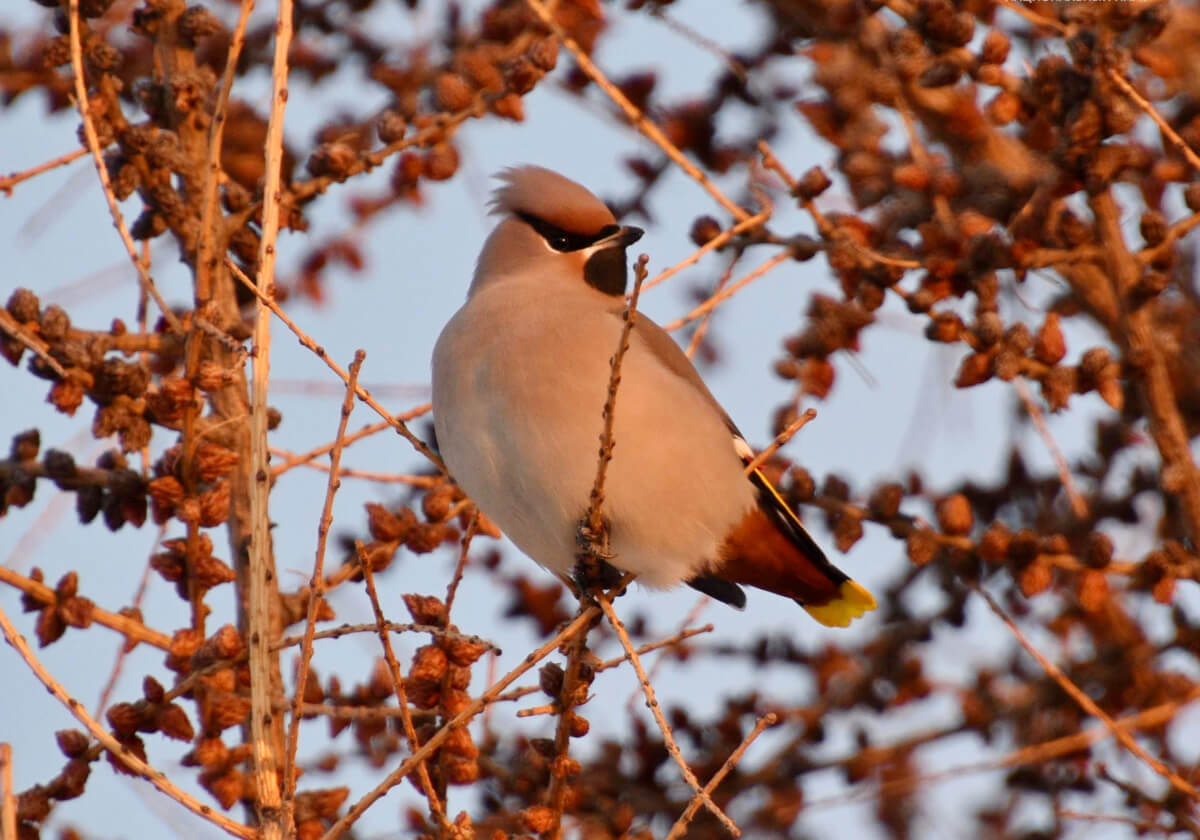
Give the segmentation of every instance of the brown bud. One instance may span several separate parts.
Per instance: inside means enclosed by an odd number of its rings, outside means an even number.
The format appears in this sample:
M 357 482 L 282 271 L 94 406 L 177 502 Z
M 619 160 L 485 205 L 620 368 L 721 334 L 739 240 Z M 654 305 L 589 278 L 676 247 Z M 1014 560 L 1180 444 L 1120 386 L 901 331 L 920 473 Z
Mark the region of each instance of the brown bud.
M 1167 605 L 1171 604 L 1174 598 L 1176 579 L 1172 576 L 1167 575 L 1161 578 L 1152 588 L 1152 595 L 1157 602 Z
M 447 620 L 447 613 L 445 605 L 439 598 L 432 596 L 425 596 L 413 594 L 406 594 L 402 597 L 415 623 L 440 627 L 444 627 Z
M 431 180 L 438 181 L 446 180 L 452 177 L 459 167 L 459 155 L 455 146 L 448 143 L 439 143 L 425 156 L 423 167 L 424 175 Z
M 459 638 L 447 638 L 443 640 L 442 647 L 450 661 L 454 664 L 460 666 L 469 666 L 490 649 L 489 645 L 485 642 L 458 637 Z
M 250 703 L 249 699 L 228 691 L 213 691 L 208 694 L 202 706 L 202 712 L 205 722 L 206 731 L 220 731 L 240 724 L 245 721 L 250 711 Z
M 962 319 L 955 312 L 942 312 L 936 314 L 928 324 L 925 331 L 926 337 L 935 342 L 950 343 L 957 341 L 962 337 L 965 329 Z
M 534 64 L 544 71 L 549 72 L 556 66 L 558 53 L 560 45 L 558 39 L 554 36 L 546 36 L 534 42 L 528 50 L 527 55 Z
M 510 91 L 519 96 L 527 93 L 533 89 L 544 73 L 526 57 L 519 57 L 509 65 L 507 73 L 507 86 Z
M 961 536 L 969 534 L 973 525 L 973 512 L 969 501 L 962 493 L 956 493 L 941 500 L 937 506 L 937 517 L 940 528 L 948 535 Z
M 888 483 L 880 486 L 873 492 L 868 503 L 869 510 L 874 517 L 881 519 L 890 519 L 898 515 L 900 507 L 904 497 L 904 490 L 901 485 L 894 483 Z
M 1001 64 L 1006 61 L 1010 48 L 1010 41 L 1006 34 L 998 30 L 992 29 L 985 38 L 980 51 L 980 60 L 985 63 L 992 64 Z
M 381 142 L 389 145 L 403 139 L 407 129 L 407 122 L 402 114 L 392 109 L 387 109 L 379 118 L 376 125 L 377 134 Z
M 231 490 L 229 481 L 222 481 L 213 488 L 200 496 L 200 515 L 199 524 L 203 527 L 215 527 L 225 522 L 229 515 L 231 498 Z
M 7 311 L 17 321 L 21 323 L 33 323 L 39 321 L 40 311 L 40 301 L 35 293 L 26 288 L 17 288 L 10 296 L 6 304 Z
M 509 93 L 495 100 L 490 107 L 497 116 L 516 122 L 523 122 L 525 117 L 523 100 L 518 93 Z
M 437 683 L 439 684 L 446 675 L 448 666 L 446 654 L 435 645 L 424 645 L 414 653 L 412 665 L 409 674 L 409 679 Z
M 1052 582 L 1053 572 L 1049 564 L 1039 561 L 1035 561 L 1026 566 L 1018 575 L 1017 583 L 1022 593 L 1028 598 L 1032 597 L 1048 589 Z
M 174 702 L 160 708 L 155 720 L 156 729 L 169 738 L 182 741 L 191 741 L 196 734 L 183 708 Z
M 434 83 L 434 92 L 435 102 L 438 108 L 443 111 L 459 111 L 470 107 L 474 100 L 474 93 L 463 77 L 455 73 L 444 72 L 438 75 Z
M 408 532 L 417 523 L 417 516 L 408 508 L 402 508 L 394 513 L 381 505 L 369 502 L 366 506 L 368 517 L 368 529 L 374 539 L 385 542 L 394 542 L 403 541 Z
M 806 171 L 801 177 L 795 189 L 795 194 L 800 198 L 807 201 L 816 198 L 832 185 L 831 179 L 818 167 L 813 167 Z
M 56 731 L 56 738 L 59 749 L 67 758 L 73 758 L 83 755 L 90 746 L 90 740 L 87 734 L 79 730 L 72 729 Z
M 444 755 L 441 764 L 442 771 L 448 783 L 456 785 L 467 785 L 472 784 L 480 778 L 480 770 L 477 762 L 473 760 L 458 758 L 452 755 Z
M 938 548 L 936 536 L 933 532 L 923 528 L 912 531 L 906 540 L 907 552 L 910 562 L 917 566 L 927 565 L 934 557 Z
M 422 510 L 427 520 L 431 522 L 440 522 L 446 519 L 451 509 L 458 489 L 454 484 L 444 483 L 431 488 L 424 496 L 422 502 Z
M 1001 91 L 986 105 L 986 114 L 991 122 L 1000 126 L 1007 125 L 1018 117 L 1021 107 L 1020 99 L 1014 94 L 1007 91 Z
M 577 738 L 587 735 L 590 729 L 590 723 L 588 719 L 576 713 L 572 713 L 569 725 L 570 736 Z
M 984 353 L 972 353 L 964 358 L 960 366 L 954 385 L 959 388 L 971 387 L 987 381 L 992 375 L 992 358 L 990 354 Z
M 141 710 L 133 703 L 123 702 L 114 705 L 107 710 L 106 717 L 115 734 L 120 738 L 136 733 L 142 725 L 143 717 Z
M 464 727 L 453 730 L 443 743 L 442 749 L 451 754 L 468 759 L 476 759 L 479 754 L 479 749 L 475 744 L 468 729 Z
M 520 817 L 522 827 L 528 831 L 537 834 L 542 834 L 551 830 L 555 821 L 555 812 L 548 806 L 533 806 L 521 812 Z
M 1055 365 L 1065 356 L 1066 350 L 1065 340 L 1062 334 L 1057 313 L 1051 312 L 1047 316 L 1035 339 L 1033 351 L 1036 358 L 1048 365 Z
M 194 466 L 200 479 L 206 483 L 210 483 L 229 474 L 240 461 L 238 454 L 232 450 L 211 442 L 204 442 L 199 445 L 196 451 L 194 462 Z

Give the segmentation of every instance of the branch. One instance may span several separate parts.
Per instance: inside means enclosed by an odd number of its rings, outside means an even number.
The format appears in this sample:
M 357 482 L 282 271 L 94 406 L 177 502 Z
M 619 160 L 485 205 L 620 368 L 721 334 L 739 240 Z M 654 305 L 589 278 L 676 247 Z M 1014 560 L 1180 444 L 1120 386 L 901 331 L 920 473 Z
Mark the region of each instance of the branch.
M 153 298 L 173 331 L 181 335 L 184 331 L 179 320 L 163 299 L 149 274 L 145 264 L 139 258 L 136 248 L 120 210 L 110 181 L 107 167 L 103 158 L 98 136 L 90 115 L 88 94 L 81 49 L 79 0 L 69 0 L 68 13 L 70 49 L 77 109 L 80 115 L 83 129 L 112 219 L 125 246 L 127 253 L 137 272 L 143 290 Z
M 599 562 L 609 559 L 608 532 L 603 519 L 602 510 L 607 469 L 612 458 L 614 445 L 613 432 L 617 391 L 620 383 L 620 372 L 624 357 L 629 347 L 631 334 L 636 321 L 638 300 L 647 272 L 646 265 L 649 259 L 643 254 L 635 264 L 635 277 L 633 289 L 623 314 L 623 323 L 617 347 L 610 361 L 610 374 L 605 402 L 602 410 L 603 424 L 595 476 L 589 496 L 589 505 L 581 526 L 581 552 L 577 560 L 583 568 L 585 579 L 596 579 Z
M 675 144 L 671 142 L 657 125 L 644 115 L 604 73 L 591 60 L 585 51 L 562 29 L 542 0 L 526 0 L 527 4 L 535 14 L 559 39 L 572 55 L 582 71 L 609 96 L 616 105 L 623 111 L 634 127 L 661 149 L 669 158 L 713 197 L 720 205 L 740 222 L 750 218 L 751 214 L 727 197 L 705 173 L 689 161 Z
M 281 807 L 279 742 L 277 723 L 271 709 L 272 677 L 277 668 L 277 658 L 269 649 L 273 635 L 272 606 L 279 596 L 271 543 L 269 510 L 270 472 L 268 444 L 268 389 L 270 369 L 270 312 L 266 302 L 274 302 L 274 272 L 280 214 L 284 116 L 288 92 L 288 56 L 292 35 L 292 0 L 279 0 L 276 13 L 271 106 L 265 142 L 266 152 L 261 241 L 259 246 L 254 335 L 253 387 L 250 414 L 250 454 L 253 483 L 251 491 L 251 540 L 249 548 L 249 660 L 251 683 L 251 732 L 256 796 L 255 807 L 264 840 L 281 840 L 289 834 L 288 815 Z M 315 593 L 309 605 L 311 619 Z
M 739 761 L 749 746 L 766 728 L 775 724 L 779 718 L 773 713 L 768 713 L 759 719 L 752 730 L 713 776 L 700 794 L 693 797 L 687 808 L 672 827 L 665 840 L 674 840 L 685 835 L 689 824 L 703 802 L 703 797 L 709 796 Z
M 663 735 L 665 748 L 680 768 L 685 780 L 701 801 L 722 823 L 732 836 L 741 837 L 741 831 L 712 800 L 708 793 L 703 789 L 682 755 L 667 721 L 656 698 L 654 690 L 647 677 L 627 632 L 612 606 L 610 596 L 604 592 L 595 597 L 597 603 L 616 633 L 626 653 L 626 657 L 633 666 L 637 675 L 648 706 Z
M 291 826 L 294 818 L 294 800 L 296 788 L 296 761 L 302 705 L 305 699 L 319 602 L 323 593 L 324 562 L 328 535 L 332 522 L 332 508 L 334 497 L 340 486 L 339 473 L 340 460 L 345 438 L 346 427 L 354 406 L 353 393 L 365 355 L 364 351 L 358 349 L 349 369 L 349 380 L 341 410 L 339 422 L 330 459 L 330 469 L 322 512 L 319 522 L 315 560 L 309 586 L 309 596 L 305 629 L 293 703 L 285 750 L 283 780 L 284 826 Z
M 469 723 L 482 709 L 495 700 L 513 682 L 527 672 L 564 642 L 572 638 L 591 622 L 599 613 L 599 607 L 592 606 L 578 616 L 551 639 L 529 655 L 516 667 L 494 684 L 482 695 L 444 725 L 396 769 L 351 807 L 349 811 L 322 836 L 321 840 L 337 840 L 380 798 L 398 784 L 445 741 L 453 731 Z
M 287 316 L 274 300 L 266 295 L 233 263 L 227 260 L 227 265 L 237 278 L 284 323 L 297 338 L 301 344 L 316 355 L 346 383 L 349 375 L 329 357 L 326 351 Z M 427 458 L 443 474 L 447 473 L 445 466 L 440 457 L 410 431 L 402 419 L 387 412 L 362 385 L 356 385 L 355 390 L 356 395 L 384 419 L 419 452 Z
M 213 810 L 177 787 L 166 775 L 132 753 L 88 714 L 82 703 L 72 697 L 58 681 L 47 671 L 9 620 L 5 612 L 0 608 L 0 629 L 8 642 L 50 693 L 64 705 L 67 709 L 113 757 L 134 774 L 145 778 L 159 790 L 189 810 L 214 824 L 231 835 L 246 840 L 257 840 L 258 833 Z
M 88 148 L 80 148 L 21 172 L 15 172 L 0 178 L 0 191 L 4 192 L 7 196 L 11 196 L 13 187 L 19 183 L 56 168 L 70 163 L 89 153 Z
M 1133 738 L 1126 729 L 1122 727 L 1066 675 L 1037 649 L 995 599 L 977 583 L 971 583 L 971 588 L 981 595 L 991 609 L 1006 625 L 1020 644 L 1073 700 L 1087 713 L 1099 719 L 1120 744 L 1144 762 L 1155 772 L 1164 778 L 1177 790 L 1193 800 L 1200 800 L 1200 791 L 1164 763 L 1147 752 Z

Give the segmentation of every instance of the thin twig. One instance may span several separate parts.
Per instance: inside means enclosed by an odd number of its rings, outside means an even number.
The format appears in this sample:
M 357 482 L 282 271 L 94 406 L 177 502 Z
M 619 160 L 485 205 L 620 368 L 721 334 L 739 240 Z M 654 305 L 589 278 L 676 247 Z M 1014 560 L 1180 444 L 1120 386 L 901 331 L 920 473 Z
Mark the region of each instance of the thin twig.
M 162 650 L 169 650 L 171 643 L 171 637 L 148 627 L 138 620 L 94 606 L 90 614 L 93 622 L 107 627 L 123 635 L 131 642 L 143 642 Z M 58 599 L 54 589 L 40 582 L 24 576 L 0 564 L 0 581 L 16 588 L 45 605 L 54 605 Z
M 608 466 L 612 458 L 614 445 L 613 432 L 617 391 L 621 380 L 620 372 L 624 357 L 629 348 L 631 334 L 637 318 L 637 308 L 642 285 L 646 277 L 648 257 L 643 255 L 636 261 L 634 285 L 623 314 L 623 323 L 617 347 L 610 361 L 610 373 L 605 402 L 602 410 L 603 424 L 596 471 L 589 497 L 589 505 L 584 520 L 589 544 L 586 553 L 591 558 L 606 559 L 608 552 L 607 530 L 604 526 L 602 512 L 604 489 Z
M 805 802 L 805 810 L 816 810 L 868 801 L 900 790 L 925 789 L 947 781 L 957 780 L 969 775 L 1037 764 L 1078 753 L 1097 743 L 1104 741 L 1112 735 L 1109 729 L 1101 725 L 1070 735 L 1016 749 L 998 758 L 954 767 L 944 770 L 883 781 L 870 789 L 858 788 L 824 798 Z M 1168 702 L 1116 720 L 1117 727 L 1129 731 L 1157 728 L 1175 718 L 1180 708 L 1200 698 L 1200 688 L 1196 688 L 1182 700 Z
M 5 840 L 18 840 L 16 815 L 17 808 L 13 785 L 13 771 L 12 748 L 9 743 L 0 743 L 0 839 Z
M 587 651 L 588 633 L 593 625 L 589 624 L 568 643 L 567 662 L 555 707 L 558 717 L 555 732 L 555 765 L 564 766 L 568 758 L 574 709 L 581 702 L 577 696 L 582 685 L 581 679 L 583 659 Z M 563 773 L 551 772 L 547 800 L 554 821 L 546 833 L 552 840 L 561 840 L 563 833 L 562 818 L 566 800 L 567 778 Z M 588 609 L 587 600 L 581 598 L 579 602 L 579 615 Z
M 768 713 L 759 719 L 753 729 L 732 753 L 704 787 L 702 794 L 698 794 L 692 798 L 687 807 L 666 836 L 666 840 L 682 837 L 686 832 L 688 826 L 702 803 L 702 795 L 709 796 L 739 761 L 748 748 L 766 728 L 775 724 L 779 718 L 773 713 Z
M 79 0 L 69 0 L 68 13 L 69 32 L 68 33 L 77 109 L 80 115 L 85 138 L 92 157 L 113 222 L 125 246 L 127 253 L 137 272 L 142 286 L 155 301 L 172 330 L 181 335 L 184 331 L 179 320 L 163 299 L 138 254 L 117 202 L 102 153 L 97 132 L 91 118 L 82 53 L 80 30 Z
M 702 343 L 711 325 L 714 316 L 714 312 L 708 312 L 696 325 L 691 334 L 685 354 L 689 359 L 694 359 L 695 355 Z M 727 286 L 738 263 L 744 254 L 742 250 L 733 255 L 713 288 L 712 294 L 718 294 Z
M 479 528 L 480 513 L 476 507 L 473 513 L 460 541 L 460 550 L 458 560 L 450 582 L 447 587 L 445 602 L 447 616 L 449 616 L 453 604 L 468 561 L 468 556 L 471 543 Z M 446 518 L 447 522 L 451 517 L 447 514 Z
M 249 17 L 255 5 L 255 0 L 242 0 L 238 17 L 227 52 L 226 61 L 211 118 L 207 144 L 208 157 L 206 161 L 201 191 L 201 226 L 196 261 L 196 298 L 203 303 L 211 297 L 212 277 L 217 265 L 217 258 L 212 251 L 219 242 L 215 217 L 217 213 L 216 195 L 221 168 L 221 157 L 228 102 L 237 66 L 245 40 L 245 33 Z
M 694 774 L 683 757 L 674 737 L 670 726 L 664 717 L 653 688 L 648 679 L 626 630 L 613 608 L 608 594 L 603 593 L 596 595 L 596 601 L 617 635 L 626 653 L 626 657 L 633 666 L 642 688 L 646 703 L 661 731 L 666 749 L 679 767 L 686 782 L 701 799 L 704 806 L 708 808 L 734 837 L 740 837 L 741 831 L 729 818 L 702 788 Z
M 49 345 L 39 338 L 28 333 L 6 309 L 0 309 L 0 330 L 18 341 L 33 352 L 43 361 L 62 379 L 67 379 L 67 372 L 62 366 L 49 352 Z
M 332 450 L 333 443 L 328 443 L 302 454 L 290 453 L 283 450 L 273 450 L 274 454 L 286 455 L 286 461 L 272 469 L 273 476 L 277 476 L 295 467 L 308 464 L 317 458 L 328 453 Z M 343 445 L 347 447 L 366 437 L 370 436 L 390 427 L 391 423 L 387 420 L 383 420 L 376 423 L 365 426 L 358 431 L 347 436 Z M 432 403 L 426 403 L 397 416 L 402 421 L 406 422 L 421 416 L 432 410 Z
M 797 200 L 812 218 L 822 238 L 828 242 L 846 245 L 867 261 L 904 269 L 919 269 L 923 267 L 919 261 L 888 256 L 854 240 L 837 229 L 823 214 L 812 199 L 797 196 Z M 794 195 L 800 183 L 777 157 L 772 148 L 765 140 L 760 140 L 757 145 L 758 150 L 762 156 L 764 165 L 779 176 Z
M 0 178 L 0 192 L 4 192 L 7 196 L 11 196 L 13 187 L 17 184 L 58 167 L 66 165 L 89 153 L 88 148 L 80 148 L 21 172 L 15 172 Z
M 399 484 L 420 488 L 429 488 L 444 482 L 444 478 L 434 475 L 417 475 L 401 473 L 391 473 L 344 467 L 337 469 L 338 478 L 350 478 L 386 484 Z M 300 460 L 295 465 L 326 473 L 330 472 L 330 465 L 317 462 Z M 288 457 L 295 455 L 289 451 L 275 447 L 271 447 L 272 456 Z M 386 421 L 382 427 L 388 428 Z
M 1194 800 L 1200 799 L 1200 791 L 1160 760 L 1146 752 L 1133 737 L 1053 663 L 1038 650 L 991 594 L 975 582 L 970 587 L 981 595 L 991 609 L 1006 625 L 1021 645 L 1059 686 L 1067 694 L 1087 713 L 1099 719 L 1122 746 L 1139 758 L 1180 792 Z
M 97 741 L 131 772 L 146 779 L 159 790 L 184 807 L 232 835 L 247 840 L 257 840 L 258 833 L 213 810 L 179 788 L 163 773 L 136 756 L 113 736 L 96 720 L 88 714 L 82 703 L 75 699 L 45 668 L 10 621 L 6 613 L 0 607 L 0 629 L 8 643 L 50 693 L 84 726 Z
M 320 358 L 344 382 L 348 381 L 348 374 L 330 358 L 324 348 L 303 331 L 278 305 L 273 298 L 268 298 L 232 261 L 227 261 L 227 265 L 237 278 L 284 323 L 300 342 L 304 346 Z M 440 457 L 410 431 L 404 421 L 386 411 L 371 395 L 366 389 L 359 385 L 355 391 L 357 396 L 383 418 L 419 452 L 438 468 L 441 473 L 446 474 L 446 468 Z
M 452 732 L 466 724 L 484 708 L 499 697 L 502 692 L 518 678 L 529 671 L 563 642 L 573 637 L 592 621 L 599 612 L 599 607 L 592 606 L 539 648 L 524 658 L 520 664 L 509 672 L 436 732 L 416 751 L 370 791 L 362 797 L 322 836 L 321 840 L 337 840 L 379 799 L 408 776 L 416 766 L 434 752 Z
M 403 677 L 386 628 L 386 620 L 380 605 L 371 562 L 366 556 L 361 541 L 356 541 L 355 546 L 364 577 L 367 592 L 378 629 L 378 633 L 401 714 L 402 726 L 411 751 L 415 753 L 420 745 L 409 708 Z M 416 771 L 421 788 L 428 802 L 430 810 L 444 832 L 448 832 L 450 827 L 446 815 L 445 808 L 434 787 L 428 771 L 427 763 L 423 760 L 417 764 Z
M 1057 466 L 1058 472 L 1076 517 L 1084 521 L 1088 516 L 1088 506 L 1079 491 L 1068 463 L 1047 425 L 1043 413 L 1023 379 L 1019 377 L 1013 380 L 1017 393 Z
M 671 142 L 657 125 L 648 118 L 624 94 L 591 60 L 587 53 L 560 26 L 542 0 L 526 0 L 527 4 L 538 17 L 559 39 L 572 55 L 581 70 L 623 111 L 634 127 L 661 149 L 669 158 L 704 189 L 727 211 L 741 222 L 751 217 L 750 213 L 727 197 L 705 173 L 696 166 Z
M 1152 119 L 1162 132 L 1180 151 L 1188 162 L 1195 170 L 1200 171 L 1200 157 L 1178 133 L 1161 115 L 1153 105 L 1119 72 L 1113 68 L 1107 68 L 1106 73 L 1107 77 L 1112 81 Z
M 695 264 L 707 253 L 721 248 L 737 236 L 765 224 L 770 218 L 774 208 L 769 204 L 760 212 L 739 222 L 711 239 L 678 263 L 662 271 L 644 285 L 643 291 L 647 291 L 665 281 L 679 272 Z
M 255 792 L 254 804 L 264 840 L 283 840 L 291 830 L 286 818 L 292 816 L 290 807 L 286 812 L 282 807 L 280 777 L 282 738 L 271 709 L 272 675 L 279 661 L 269 648 L 275 631 L 271 608 L 278 595 L 271 540 L 269 511 L 270 473 L 268 441 L 268 397 L 271 343 L 269 302 L 274 303 L 275 264 L 282 198 L 283 127 L 288 96 L 288 57 L 292 36 L 292 0 L 278 0 L 274 31 L 275 40 L 272 70 L 272 95 L 265 142 L 265 175 L 256 293 L 253 376 L 250 415 L 250 451 L 252 483 L 250 504 L 251 538 L 249 549 L 249 662 L 251 681 L 251 730 Z
M 703 316 L 751 283 L 760 278 L 782 263 L 792 259 L 792 254 L 786 249 L 774 255 L 759 266 L 732 284 L 727 286 L 709 298 L 684 316 L 664 325 L 664 329 L 672 331 Z
M 312 575 L 310 579 L 307 614 L 285 751 L 283 779 L 283 803 L 286 810 L 284 824 L 291 826 L 296 786 L 296 756 L 301 718 L 300 707 L 304 702 L 313 648 L 313 643 L 319 604 L 323 594 L 325 554 L 328 536 L 332 523 L 332 510 L 334 498 L 340 486 L 339 469 L 346 429 L 354 404 L 353 393 L 366 352 L 358 350 L 349 368 L 349 381 L 341 409 L 338 426 L 330 456 L 330 469 L 322 511 L 318 526 L 317 544 Z
M 749 463 L 744 468 L 745 474 L 750 475 L 760 468 L 768 460 L 800 430 L 817 416 L 815 409 L 809 408 L 793 421 L 761 452 Z

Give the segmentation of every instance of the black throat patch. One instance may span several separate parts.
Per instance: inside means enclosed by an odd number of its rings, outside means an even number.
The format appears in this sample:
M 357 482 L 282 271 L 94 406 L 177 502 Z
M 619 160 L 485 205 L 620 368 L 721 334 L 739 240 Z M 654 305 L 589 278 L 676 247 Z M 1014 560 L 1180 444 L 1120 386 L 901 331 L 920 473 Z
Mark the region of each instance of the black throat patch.
M 623 296 L 626 290 L 628 275 L 626 249 L 622 247 L 610 247 L 598 251 L 591 255 L 584 267 L 584 278 L 588 285 L 607 295 L 614 296 Z

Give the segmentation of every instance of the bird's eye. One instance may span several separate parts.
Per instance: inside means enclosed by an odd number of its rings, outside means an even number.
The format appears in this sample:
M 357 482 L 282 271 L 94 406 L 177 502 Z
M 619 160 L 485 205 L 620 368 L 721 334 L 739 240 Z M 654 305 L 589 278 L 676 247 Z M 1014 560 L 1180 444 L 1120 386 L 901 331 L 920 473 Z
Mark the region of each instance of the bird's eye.
M 571 244 L 570 237 L 563 235 L 550 237 L 549 244 L 556 250 L 563 251 L 568 250 Z

